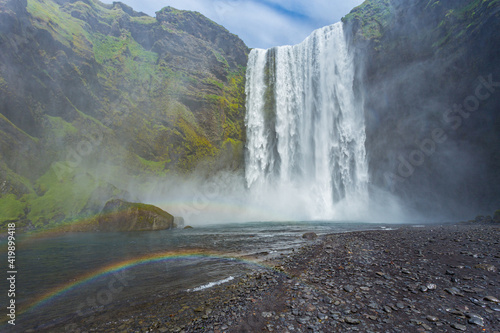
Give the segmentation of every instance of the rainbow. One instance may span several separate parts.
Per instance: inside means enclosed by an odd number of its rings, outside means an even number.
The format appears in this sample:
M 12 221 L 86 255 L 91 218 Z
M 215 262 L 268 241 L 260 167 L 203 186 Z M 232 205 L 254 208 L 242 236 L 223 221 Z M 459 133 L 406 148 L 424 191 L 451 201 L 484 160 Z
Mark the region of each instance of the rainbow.
M 231 202 L 222 200 L 216 201 L 209 201 L 200 207 L 195 205 L 192 200 L 177 200 L 173 201 L 155 201 L 147 203 L 160 208 L 174 215 L 178 216 L 187 217 L 186 223 L 189 223 L 189 217 L 204 216 L 213 216 L 222 223 L 234 222 L 235 223 L 241 222 L 262 221 L 290 221 L 290 217 L 276 212 L 272 212 L 265 208 L 255 205 L 249 205 L 238 202 Z M 25 242 L 38 239 L 57 237 L 69 233 L 78 233 L 82 226 L 84 228 L 90 224 L 97 224 L 97 218 L 103 215 L 98 214 L 94 216 L 87 216 L 83 218 L 75 216 L 73 220 L 58 225 L 50 226 L 37 230 L 23 232 L 20 242 Z M 221 220 L 221 217 L 245 216 L 249 217 L 248 221 L 227 221 Z M 0 245 L 5 240 L 0 238 Z
M 152 254 L 126 260 L 103 267 L 79 277 L 66 284 L 59 286 L 47 292 L 33 300 L 25 307 L 19 310 L 19 315 L 32 311 L 60 297 L 66 293 L 91 282 L 99 278 L 123 271 L 135 267 L 152 263 L 170 260 L 185 260 L 209 258 L 213 259 L 228 260 L 268 269 L 275 269 L 271 266 L 245 259 L 234 257 L 225 256 L 221 253 L 207 252 L 195 250 L 185 250 L 187 251 L 165 252 Z

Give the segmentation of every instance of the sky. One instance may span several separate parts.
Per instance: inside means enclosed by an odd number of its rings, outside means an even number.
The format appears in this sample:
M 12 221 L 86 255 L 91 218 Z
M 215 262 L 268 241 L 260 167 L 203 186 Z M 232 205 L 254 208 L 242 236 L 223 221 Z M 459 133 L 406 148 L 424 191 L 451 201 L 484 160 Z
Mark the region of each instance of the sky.
M 266 49 L 274 46 L 299 44 L 314 30 L 337 22 L 354 8 L 363 2 L 362 0 L 234 0 L 120 0 L 137 11 L 146 13 L 155 17 L 155 12 L 166 6 L 170 6 L 178 9 L 198 11 L 238 36 L 251 48 L 262 48 Z M 112 3 L 114 0 L 100 0 L 105 3 Z

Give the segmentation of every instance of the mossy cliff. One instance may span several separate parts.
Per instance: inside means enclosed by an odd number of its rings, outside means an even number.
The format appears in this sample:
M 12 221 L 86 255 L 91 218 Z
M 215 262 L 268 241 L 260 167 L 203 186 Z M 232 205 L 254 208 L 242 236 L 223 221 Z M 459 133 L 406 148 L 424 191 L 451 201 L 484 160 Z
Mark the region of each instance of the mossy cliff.
M 365 103 L 368 159 L 372 184 L 396 195 L 419 212 L 431 217 L 442 216 L 462 218 L 468 215 L 472 217 L 478 212 L 486 214 L 500 206 L 500 115 L 498 111 L 500 100 L 500 0 L 367 0 L 343 19 L 348 37 L 357 54 L 358 81 L 357 86 Z
M 222 169 L 240 170 L 243 164 L 245 97 L 245 67 L 249 50 L 239 38 L 198 13 L 178 10 L 168 7 L 157 12 L 155 17 L 133 11 L 130 7 L 118 2 L 108 5 L 95 0 L 0 0 L 0 161 L 0 227 L 9 221 L 17 221 L 20 227 L 40 228 L 83 218 L 100 211 L 106 201 L 112 198 L 128 199 L 126 177 L 185 175 L 200 167 L 207 173 Z

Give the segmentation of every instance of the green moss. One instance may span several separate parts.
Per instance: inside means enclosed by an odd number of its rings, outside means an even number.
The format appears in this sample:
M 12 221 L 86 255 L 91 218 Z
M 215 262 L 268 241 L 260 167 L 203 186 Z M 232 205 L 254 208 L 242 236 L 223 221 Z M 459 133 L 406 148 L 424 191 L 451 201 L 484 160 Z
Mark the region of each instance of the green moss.
M 447 45 L 459 45 L 462 38 L 469 36 L 474 35 L 486 21 L 484 18 L 493 13 L 491 7 L 500 7 L 500 0 L 475 0 L 460 6 L 457 5 L 453 8 L 447 10 L 444 18 L 440 23 L 435 33 L 442 35 L 432 46 L 438 50 Z M 438 2 L 435 6 L 437 10 L 444 10 L 446 7 Z
M 217 51 L 216 50 L 212 50 L 212 51 L 215 56 L 217 60 L 218 61 L 223 64 L 227 68 L 229 68 L 229 65 L 227 61 L 223 55 Z
M 137 156 L 139 162 L 140 162 L 142 166 L 142 170 L 151 173 L 158 175 L 166 175 L 167 171 L 166 166 L 170 161 L 171 160 L 163 161 L 151 161 L 143 158 L 139 156 Z
M 221 81 L 211 78 L 206 78 L 202 81 L 207 84 L 216 86 L 220 88 L 220 89 L 224 89 L 224 85 Z
M 101 68 L 102 72 L 98 74 L 104 85 L 109 87 L 112 90 L 120 90 L 121 95 L 126 95 L 137 91 L 137 95 L 146 97 L 148 91 L 145 90 L 141 91 L 145 86 L 152 90 L 156 90 L 155 84 L 161 84 L 164 79 L 160 77 L 162 71 L 157 64 L 158 58 L 157 54 L 146 50 L 131 37 L 130 32 L 119 38 L 100 34 L 95 34 L 92 38 L 94 54 L 97 62 L 103 65 Z M 131 104 L 137 103 L 136 98 L 130 97 Z M 134 87 L 135 91 L 129 88 Z
M 342 22 L 349 24 L 354 24 L 358 25 L 358 31 L 359 35 L 368 40 L 372 40 L 380 38 L 385 29 L 394 17 L 394 13 L 389 0 L 368 0 L 352 10 L 349 14 L 342 18 Z
M 34 142 L 37 143 L 39 142 L 39 139 L 32 136 L 27 133 L 18 127 L 14 124 L 7 118 L 2 114 L 0 112 L 0 119 L 1 121 L 5 121 L 7 123 L 15 129 L 27 137 Z
M 156 19 L 152 17 L 148 16 L 140 16 L 138 17 L 131 17 L 131 21 L 138 24 L 147 25 L 156 23 Z
M 206 160 L 210 166 L 223 154 L 228 151 L 238 159 L 242 154 L 245 138 L 244 114 L 245 108 L 245 67 L 229 73 L 228 56 L 216 46 L 203 41 L 210 58 L 216 58 L 226 77 L 217 79 L 205 69 L 185 68 L 182 57 L 174 62 L 168 54 L 161 56 L 143 48 L 133 37 L 128 25 L 120 25 L 119 38 L 103 33 L 116 26 L 118 21 L 131 22 L 133 27 L 150 32 L 163 27 L 154 18 L 146 16 L 131 17 L 117 5 L 106 5 L 96 1 L 28 0 L 28 18 L 36 29 L 42 29 L 50 33 L 45 44 L 31 43 L 31 54 L 27 53 L 35 65 L 28 71 L 38 91 L 48 91 L 50 103 L 38 98 L 36 93 L 18 97 L 20 101 L 26 102 L 39 125 L 41 139 L 32 137 L 8 122 L 7 126 L 13 126 L 36 143 L 44 161 L 24 174 L 29 180 L 11 171 L 4 173 L 15 189 L 16 200 L 26 207 L 26 218 L 31 220 L 36 227 L 46 227 L 52 224 L 66 223 L 80 217 L 93 191 L 103 185 L 98 180 L 101 175 L 97 172 L 90 174 L 93 164 L 103 157 L 107 158 L 105 166 L 99 165 L 101 171 L 104 167 L 111 175 L 108 181 L 119 188 L 126 188 L 129 178 L 141 179 L 153 175 L 164 176 L 173 172 L 188 174 Z M 96 128 L 104 130 L 102 141 L 92 154 L 85 157 L 77 169 L 71 169 L 60 181 L 48 164 L 55 160 L 63 160 L 68 150 L 77 150 L 81 138 Z M 209 20 L 197 13 L 173 10 L 171 15 L 185 16 L 177 19 L 206 25 Z M 0 75 L 0 91 L 9 90 L 10 77 Z M 188 34 L 172 26 L 167 28 L 176 34 Z M 0 121 L 9 121 L 0 113 Z M 9 36 L 0 36 L 8 41 Z
M 69 14 L 61 10 L 61 7 L 54 2 L 49 0 L 28 0 L 27 11 L 36 19 L 33 20 L 35 27 L 46 30 L 58 41 L 69 48 L 74 48 L 78 53 L 83 54 L 90 52 L 88 40 L 89 35 L 83 27 L 83 21 L 76 19 Z
M 24 210 L 26 206 L 26 203 L 20 200 L 13 194 L 8 194 L 0 197 L 0 230 L 4 228 L 4 222 L 9 221 L 13 221 L 18 220 L 25 215 Z
M 80 213 L 87 203 L 92 193 L 99 185 L 93 177 L 80 170 L 70 169 L 60 180 L 52 168 L 39 179 L 35 185 L 38 195 L 32 193 L 22 198 L 28 202 L 29 211 L 27 218 L 32 221 L 35 226 L 42 226 L 46 224 L 56 224 L 61 221 L 78 217 Z
M 78 133 L 78 129 L 73 126 L 72 124 L 67 122 L 60 117 L 56 117 L 45 115 L 44 118 L 46 122 L 45 123 L 46 129 L 50 130 L 52 135 L 57 138 L 63 138 L 69 135 L 74 135 Z
M 33 192 L 33 188 L 31 182 L 26 178 L 16 173 L 9 168 L 4 161 L 0 161 L 0 173 L 3 179 L 3 181 L 6 181 L 12 184 L 16 187 L 18 187 L 22 188 L 27 192 Z

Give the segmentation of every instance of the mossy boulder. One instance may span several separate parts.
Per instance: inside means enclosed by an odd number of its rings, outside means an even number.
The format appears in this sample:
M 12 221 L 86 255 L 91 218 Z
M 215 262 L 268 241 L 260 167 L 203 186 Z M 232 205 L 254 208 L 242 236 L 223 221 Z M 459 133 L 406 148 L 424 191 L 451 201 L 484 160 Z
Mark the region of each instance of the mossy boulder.
M 98 219 L 98 230 L 110 232 L 115 231 L 151 231 L 171 229 L 175 228 L 174 217 L 170 214 L 155 206 L 139 203 L 132 203 L 117 199 L 107 201 Z

